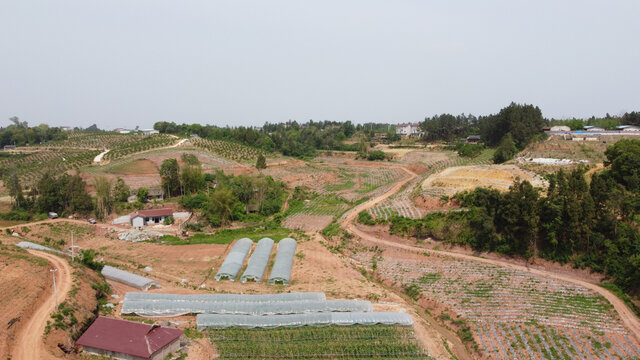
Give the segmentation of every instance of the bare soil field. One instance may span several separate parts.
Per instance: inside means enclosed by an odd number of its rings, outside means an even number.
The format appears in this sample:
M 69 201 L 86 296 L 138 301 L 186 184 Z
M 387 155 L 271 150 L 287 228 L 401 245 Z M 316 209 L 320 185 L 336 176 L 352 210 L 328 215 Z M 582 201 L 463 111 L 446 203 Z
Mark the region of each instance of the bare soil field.
M 52 292 L 51 285 L 51 278 L 47 262 L 36 257 L 21 249 L 0 244 L 0 292 L 4 295 L 0 296 L 0 330 L 0 359 L 9 358 L 15 343 L 16 338 L 22 328 L 26 325 L 33 310 L 37 308 L 46 296 Z M 6 244 L 9 240 L 3 238 L 2 242 Z
M 552 135 L 543 141 L 533 143 L 526 147 L 517 157 L 532 158 L 544 158 L 567 159 L 575 161 L 586 160 L 590 163 L 595 163 L 602 162 L 605 158 L 604 153 L 607 147 L 616 140 L 604 142 L 600 141 L 577 141 L 565 140 L 561 137 Z
M 454 158 L 458 157 L 455 153 L 449 152 L 440 152 L 424 150 L 412 150 L 405 153 L 403 157 L 399 159 L 402 162 L 407 164 L 420 163 L 424 165 L 431 165 L 437 162 L 441 161 L 445 161 Z
M 453 167 L 445 169 L 441 172 L 431 176 L 425 180 L 422 186 L 423 191 L 427 193 L 453 195 L 458 192 L 468 190 L 472 190 L 477 187 L 481 187 L 494 188 L 502 191 L 507 190 L 516 179 L 527 180 L 537 187 L 542 187 L 546 186 L 545 181 L 540 177 L 530 172 L 522 170 L 514 165 L 478 165 L 474 166 Z

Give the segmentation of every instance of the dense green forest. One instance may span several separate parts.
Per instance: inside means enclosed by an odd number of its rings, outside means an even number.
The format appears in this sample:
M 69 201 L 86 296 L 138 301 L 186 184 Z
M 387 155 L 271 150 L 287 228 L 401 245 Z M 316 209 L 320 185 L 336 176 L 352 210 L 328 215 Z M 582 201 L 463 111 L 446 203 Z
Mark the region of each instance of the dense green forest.
M 640 140 L 621 140 L 607 149 L 607 170 L 593 174 L 589 182 L 585 174 L 585 169 L 576 169 L 569 173 L 561 171 L 548 176 L 549 186 L 546 191 L 534 187 L 528 182 L 516 181 L 509 191 L 502 193 L 496 190 L 478 188 L 474 191 L 457 194 L 456 198 L 468 212 L 435 213 L 418 220 L 396 217 L 389 221 L 393 233 L 419 237 L 431 236 L 453 243 L 470 246 L 478 251 L 491 251 L 530 258 L 539 257 L 564 263 L 571 263 L 578 267 L 587 267 L 605 274 L 624 290 L 635 295 L 640 294 L 640 234 L 639 229 L 640 212 Z M 360 220 L 365 223 L 370 222 L 365 213 Z

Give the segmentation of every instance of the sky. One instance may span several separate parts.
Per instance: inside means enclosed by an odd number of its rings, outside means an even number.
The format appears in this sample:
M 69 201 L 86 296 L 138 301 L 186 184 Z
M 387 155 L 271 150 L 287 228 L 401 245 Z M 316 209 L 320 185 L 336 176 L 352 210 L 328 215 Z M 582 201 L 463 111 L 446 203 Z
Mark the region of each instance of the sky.
M 292 0 L 288 1 L 144 0 L 0 0 L 0 126 L 7 126 L 12 115 L 32 125 L 46 124 L 86 127 L 94 123 L 104 129 L 135 127 L 148 128 L 158 121 L 237 126 L 261 125 L 267 122 L 322 120 L 393 123 L 422 121 L 425 117 L 443 113 L 489 115 L 514 102 L 539 105 L 545 117 L 563 118 L 613 115 L 640 110 L 640 1 L 636 0 L 462 0 L 440 1 L 416 0 Z

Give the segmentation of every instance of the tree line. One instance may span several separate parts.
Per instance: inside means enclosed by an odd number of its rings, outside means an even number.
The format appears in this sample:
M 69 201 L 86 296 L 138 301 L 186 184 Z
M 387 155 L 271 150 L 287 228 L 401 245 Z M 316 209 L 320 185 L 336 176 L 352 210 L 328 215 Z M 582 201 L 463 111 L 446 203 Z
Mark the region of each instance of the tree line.
M 29 144 L 34 145 L 49 141 L 66 139 L 66 134 L 57 127 L 50 127 L 44 123 L 34 127 L 29 127 L 28 123 L 24 121 L 20 121 L 19 117 L 11 117 L 9 120 L 13 123 L 5 128 L 0 128 L 0 146 L 10 145 L 23 146 Z

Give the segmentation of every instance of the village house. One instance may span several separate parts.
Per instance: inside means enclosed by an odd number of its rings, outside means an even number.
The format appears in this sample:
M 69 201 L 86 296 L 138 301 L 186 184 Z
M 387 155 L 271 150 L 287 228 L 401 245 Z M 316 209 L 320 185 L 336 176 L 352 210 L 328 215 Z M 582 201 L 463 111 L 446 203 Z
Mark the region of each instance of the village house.
M 149 187 L 146 201 L 163 201 L 164 199 L 164 192 L 162 188 L 150 188 Z M 132 195 L 131 195 L 127 198 L 127 202 L 131 203 L 137 201 L 137 195 L 138 189 L 132 191 Z
M 406 137 L 415 137 L 420 136 L 422 135 L 422 131 L 420 128 L 420 123 L 402 123 L 404 124 L 400 124 L 396 125 L 396 134 Z
M 571 130 L 572 129 L 568 126 L 560 125 L 556 126 L 554 126 L 550 127 L 549 131 L 554 132 L 570 132 Z
M 152 224 L 162 224 L 165 219 L 169 217 L 173 216 L 173 209 L 167 208 L 162 209 L 146 210 L 139 210 L 130 214 L 129 217 L 131 226 L 135 228 L 140 228 L 147 225 Z
M 99 316 L 75 343 L 81 346 L 84 352 L 100 356 L 107 356 L 119 359 L 136 360 L 146 359 L 153 360 L 165 359 L 170 353 L 174 353 L 180 349 L 180 339 L 184 332 L 179 329 L 154 325 Z

